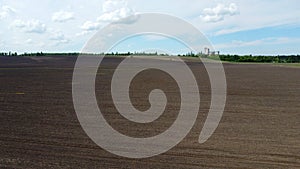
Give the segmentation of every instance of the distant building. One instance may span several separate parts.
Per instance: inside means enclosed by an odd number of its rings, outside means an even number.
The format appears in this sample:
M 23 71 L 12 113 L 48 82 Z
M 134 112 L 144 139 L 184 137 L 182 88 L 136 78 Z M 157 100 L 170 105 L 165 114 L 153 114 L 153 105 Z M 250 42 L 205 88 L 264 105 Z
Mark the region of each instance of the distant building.
M 204 54 L 206 55 L 210 55 L 210 49 L 206 47 L 204 49 Z
M 210 51 L 210 49 L 206 47 L 204 49 L 204 54 L 209 56 L 214 55 L 219 55 L 220 53 L 220 51 Z
M 209 55 L 219 55 L 221 53 L 218 51 L 212 51 L 212 53 L 211 51 Z

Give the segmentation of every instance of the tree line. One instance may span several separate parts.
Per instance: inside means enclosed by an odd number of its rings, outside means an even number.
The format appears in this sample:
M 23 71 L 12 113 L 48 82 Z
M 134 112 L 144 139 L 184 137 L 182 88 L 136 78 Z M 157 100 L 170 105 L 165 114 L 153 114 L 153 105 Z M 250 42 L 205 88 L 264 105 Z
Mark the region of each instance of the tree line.
M 75 52 L 73 53 L 45 53 L 41 52 L 27 53 L 26 52 L 21 54 L 19 54 L 16 52 L 0 52 L 0 56 L 77 56 L 80 54 Z
M 222 61 L 235 62 L 250 62 L 271 63 L 300 63 L 300 55 L 289 55 L 267 56 L 263 56 L 241 55 L 229 55 L 231 54 L 223 55 L 225 54 L 217 55 L 207 55 L 200 53 L 196 54 L 192 52 L 189 52 L 185 54 L 179 54 L 176 56 L 183 57 L 201 57 L 213 59 L 217 59 Z M 78 56 L 80 53 L 45 53 L 41 52 L 31 53 L 25 53 L 19 54 L 16 52 L 0 52 L 0 56 Z M 91 55 L 98 55 L 119 56 L 139 55 L 146 56 L 165 56 L 168 54 L 159 54 L 156 52 L 151 53 L 141 52 L 128 52 L 124 53 L 112 52 L 110 53 L 90 54 Z
M 269 56 L 259 56 L 245 55 L 241 56 L 237 55 L 219 55 L 220 60 L 224 61 L 235 62 L 251 62 L 268 63 L 300 63 L 300 55 L 287 55 Z

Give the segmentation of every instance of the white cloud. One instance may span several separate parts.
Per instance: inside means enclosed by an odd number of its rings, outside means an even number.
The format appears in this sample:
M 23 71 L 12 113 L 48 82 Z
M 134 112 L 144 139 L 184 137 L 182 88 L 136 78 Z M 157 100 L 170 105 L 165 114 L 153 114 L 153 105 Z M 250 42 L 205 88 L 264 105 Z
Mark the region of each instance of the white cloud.
M 247 1 L 239 2 L 238 6 L 239 8 L 240 14 L 231 19 L 227 19 L 226 18 L 224 22 L 220 22 L 216 24 L 207 24 L 211 30 L 216 31 L 211 34 L 220 35 L 229 34 L 242 31 L 252 30 L 271 27 L 299 25 L 300 21 L 299 14 L 300 16 L 300 12 L 297 7 L 296 2 L 292 0 L 290 1 L 279 0 L 270 2 L 271 1 L 264 1 L 255 0 L 251 1 Z
M 29 38 L 29 39 L 26 40 L 25 43 L 30 44 L 34 43 L 33 42 L 33 40 Z
M 200 16 L 203 21 L 208 22 L 216 22 L 223 21 L 225 17 L 226 16 L 230 16 L 237 15 L 239 13 L 237 5 L 234 3 L 229 4 L 231 5 L 226 6 L 223 4 L 218 4 L 216 7 L 212 8 L 205 8 L 203 11 L 201 16 Z
M 81 30 L 82 29 L 85 31 L 91 31 L 96 30 L 100 28 L 100 23 L 98 22 L 87 21 L 81 26 Z
M 31 33 L 42 33 L 46 32 L 46 25 L 42 23 L 38 20 L 31 20 L 27 21 L 19 20 L 15 20 L 12 24 L 13 27 L 23 30 L 24 32 Z
M 125 18 L 134 14 L 133 10 L 129 8 L 123 7 L 122 8 L 109 12 L 103 14 L 97 18 L 97 21 L 102 22 L 115 22 L 123 18 Z
M 51 35 L 50 40 L 57 41 L 55 42 L 62 43 L 67 43 L 71 41 L 67 38 L 65 36 L 61 31 L 55 31 L 51 33 Z
M 51 37 L 49 38 L 52 40 L 60 40 L 64 39 L 64 34 L 63 33 L 58 31 L 59 32 L 53 32 Z
M 115 22 L 119 22 L 121 18 L 122 20 L 123 18 L 122 23 L 129 24 L 135 21 L 137 18 L 133 16 L 134 17 L 128 17 L 135 14 L 134 10 L 128 7 L 127 5 L 127 1 L 123 0 L 105 0 L 102 6 L 103 14 L 98 17 L 96 21 L 87 21 L 80 27 L 83 31 L 79 33 L 76 34 L 76 36 L 80 36 L 85 35 L 95 30 L 97 30 L 102 26 L 107 23 Z M 123 19 L 126 18 L 128 19 Z
M 60 12 L 55 12 L 52 16 L 52 21 L 57 22 L 64 22 L 74 19 L 74 14 L 73 12 L 59 11 Z
M 6 45 L 5 41 L 4 40 L 0 40 L 0 46 L 5 47 Z
M 91 32 L 92 31 L 87 31 L 85 30 L 81 32 L 75 34 L 76 37 L 81 36 L 87 35 L 87 34 Z
M 222 29 L 215 32 L 214 35 L 218 36 L 219 35 L 229 34 L 232 33 L 237 32 L 241 30 L 240 28 L 232 28 L 230 29 Z
M 293 43 L 298 43 L 300 42 L 300 38 L 281 37 L 267 37 L 269 38 L 265 38 L 251 41 L 246 41 L 234 40 L 231 42 L 230 43 L 218 44 L 215 45 L 215 48 L 220 49 L 230 48 L 243 47 L 255 46 L 268 45 L 284 44 Z
M 135 14 L 134 10 L 128 7 L 127 2 L 128 1 L 122 0 L 106 0 L 103 4 L 102 8 L 104 13 L 96 19 L 98 20 L 96 21 L 103 22 L 115 22 L 119 20 Z
M 0 9 L 1 9 L 0 14 L 0 20 L 3 19 L 4 19 L 14 14 L 16 11 L 15 9 L 10 7 L 6 5 L 4 7 L 3 5 Z
M 105 0 L 102 6 L 102 9 L 104 13 L 111 12 L 119 9 L 125 6 L 127 6 L 127 2 L 123 0 Z

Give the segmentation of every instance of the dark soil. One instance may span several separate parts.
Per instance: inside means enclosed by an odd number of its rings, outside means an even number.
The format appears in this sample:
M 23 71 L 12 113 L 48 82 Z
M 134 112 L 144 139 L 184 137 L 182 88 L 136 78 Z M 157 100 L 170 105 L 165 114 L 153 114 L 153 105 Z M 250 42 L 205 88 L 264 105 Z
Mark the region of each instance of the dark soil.
M 227 79 L 228 93 L 224 115 L 217 129 L 211 138 L 203 144 L 198 144 L 198 138 L 210 105 L 210 86 L 205 69 L 201 63 L 193 62 L 187 62 L 199 83 L 201 105 L 197 121 L 188 136 L 179 144 L 167 152 L 154 157 L 143 159 L 132 159 L 120 157 L 112 154 L 97 146 L 85 133 L 80 125 L 73 107 L 72 96 L 72 75 L 76 57 L 52 57 L 0 57 L 0 168 L 242 168 L 300 168 L 300 69 L 260 64 L 224 64 Z M 118 131 L 129 136 L 140 137 L 147 137 L 156 135 L 167 129 L 176 118 L 179 108 L 178 102 L 180 98 L 178 86 L 168 74 L 157 70 L 150 70 L 142 72 L 133 80 L 130 87 L 132 103 L 138 110 L 147 110 L 150 106 L 147 99 L 150 91 L 155 88 L 161 88 L 166 94 L 169 102 L 163 115 L 152 123 L 142 124 L 130 122 L 119 114 L 111 100 L 110 89 L 110 82 L 114 69 L 122 59 L 114 57 L 105 59 L 98 72 L 96 91 L 99 106 L 108 122 Z

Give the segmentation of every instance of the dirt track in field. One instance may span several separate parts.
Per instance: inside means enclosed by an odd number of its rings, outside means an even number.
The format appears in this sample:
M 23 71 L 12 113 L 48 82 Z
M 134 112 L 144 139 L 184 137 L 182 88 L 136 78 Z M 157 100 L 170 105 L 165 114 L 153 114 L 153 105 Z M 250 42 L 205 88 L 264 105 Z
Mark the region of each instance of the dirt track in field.
M 198 138 L 209 108 L 210 100 L 210 86 L 206 72 L 202 64 L 194 62 L 187 62 L 198 80 L 201 98 L 201 105 L 197 121 L 191 131 L 183 141 L 168 152 L 154 157 L 143 159 L 132 159 L 120 157 L 109 153 L 92 142 L 82 129 L 76 116 L 72 101 L 72 75 L 76 57 L 46 57 L 42 58 L 0 57 L 0 168 L 300 168 L 300 69 L 259 64 L 224 64 L 227 79 L 228 91 L 227 101 L 224 114 L 220 124 L 213 136 L 204 144 L 198 144 Z M 116 58 L 107 58 L 100 67 L 96 84 L 96 92 L 99 105 L 106 119 L 113 128 L 126 135 L 137 137 L 147 137 L 156 135 L 167 129 L 176 118 L 179 107 L 177 103 L 180 97 L 178 93 L 178 87 L 170 76 L 158 70 L 151 70 L 140 73 L 132 82 L 130 95 L 134 106 L 140 110 L 146 110 L 150 107 L 147 99 L 150 91 L 155 88 L 160 88 L 165 92 L 169 101 L 163 115 L 154 122 L 147 124 L 139 124 L 128 121 L 118 114 L 111 100 L 110 90 L 110 80 L 114 69 L 122 59 Z

